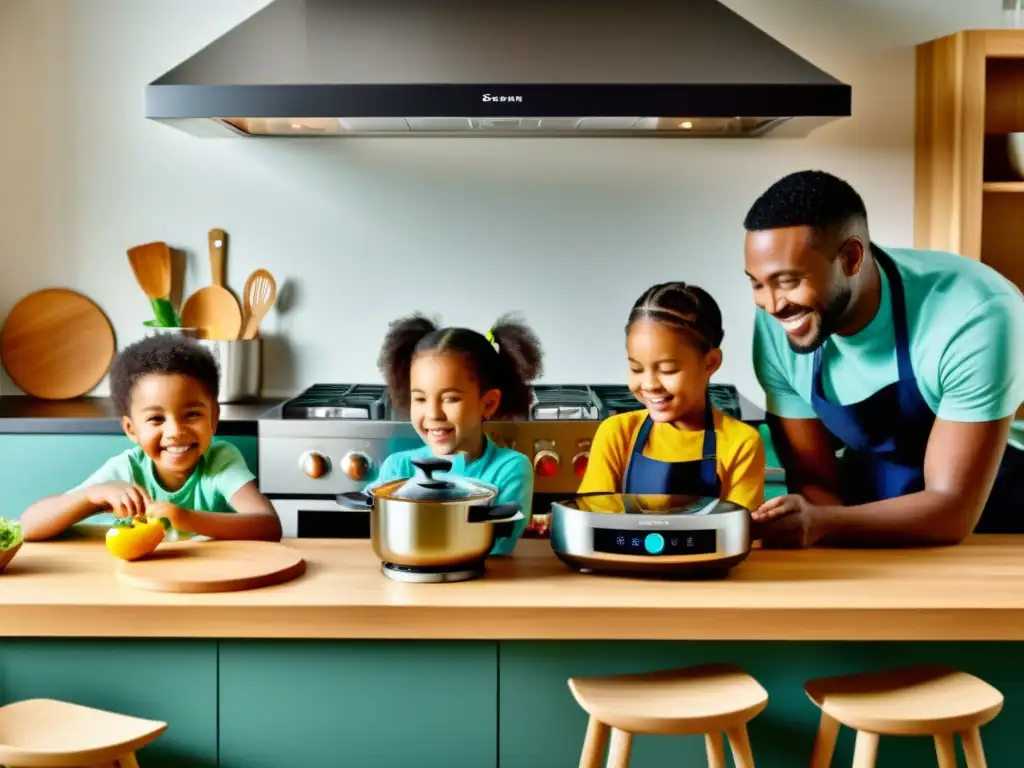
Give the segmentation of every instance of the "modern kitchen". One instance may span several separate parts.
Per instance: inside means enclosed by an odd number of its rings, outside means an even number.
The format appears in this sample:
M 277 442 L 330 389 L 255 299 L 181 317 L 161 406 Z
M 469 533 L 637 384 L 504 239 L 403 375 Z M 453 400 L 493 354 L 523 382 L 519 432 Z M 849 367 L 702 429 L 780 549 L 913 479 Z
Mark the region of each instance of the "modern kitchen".
M 442 0 L 0 0 L 0 489 L 0 766 L 529 766 L 634 766 L 1015 766 L 1024 763 L 1018 731 L 1024 720 L 1024 529 L 975 532 L 953 546 L 762 546 L 748 508 L 699 496 L 683 514 L 624 490 L 616 510 L 578 493 L 605 423 L 649 408 L 631 389 L 624 332 L 635 298 L 675 280 L 706 289 L 721 309 L 721 363 L 708 383 L 708 406 L 747 428 L 764 444 L 764 502 L 797 494 L 752 355 L 758 306 L 743 218 L 766 188 L 792 172 L 822 169 L 862 194 L 875 246 L 956 254 L 1024 289 L 1024 5 L 1016 0 L 955 0 L 935 9 L 910 0 L 823 4 L 810 0 L 652 0 L 570 4 Z M 217 442 L 237 451 L 280 523 L 280 541 L 155 540 L 140 558 L 116 557 L 107 516 L 91 517 L 51 540 L 4 541 L 32 504 L 77 488 L 110 458 L 132 447 L 111 375 L 119 352 L 142 339 L 195 339 L 219 366 Z M 422 433 L 388 386 L 382 348 L 394 322 L 415 313 L 495 339 L 496 320 L 514 312 L 537 334 L 544 358 L 524 415 L 482 421 L 487 443 L 522 454 L 529 467 L 532 513 L 511 554 L 486 553 L 521 515 L 468 480 L 430 477 L 451 462 L 414 459 L 418 474 L 373 487 L 390 457 L 423 447 Z M 410 532 L 409 508 L 443 506 L 447 546 L 477 547 L 470 556 L 430 558 L 407 542 L 442 540 L 440 532 Z M 1024 452 L 1024 405 L 1018 401 L 1006 448 Z

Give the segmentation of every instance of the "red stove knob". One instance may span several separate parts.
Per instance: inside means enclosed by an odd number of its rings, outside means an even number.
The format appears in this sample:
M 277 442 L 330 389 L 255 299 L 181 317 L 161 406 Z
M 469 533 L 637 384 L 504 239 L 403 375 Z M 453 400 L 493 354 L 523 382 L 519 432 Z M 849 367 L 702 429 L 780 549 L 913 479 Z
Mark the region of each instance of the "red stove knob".
M 360 481 L 365 480 L 370 471 L 372 461 L 365 453 L 352 451 L 346 454 L 343 458 L 341 464 L 343 470 L 348 477 L 353 480 Z
M 553 477 L 558 473 L 560 466 L 560 460 L 558 455 L 552 451 L 542 450 L 536 454 L 534 461 L 535 474 L 540 477 Z
M 329 463 L 326 457 L 319 453 L 310 451 L 304 454 L 300 460 L 300 467 L 304 474 L 313 479 L 317 479 L 328 473 L 329 468 Z
M 572 464 L 574 473 L 577 477 L 582 478 L 586 471 L 588 465 L 589 451 L 585 451 L 577 454 L 573 459 Z

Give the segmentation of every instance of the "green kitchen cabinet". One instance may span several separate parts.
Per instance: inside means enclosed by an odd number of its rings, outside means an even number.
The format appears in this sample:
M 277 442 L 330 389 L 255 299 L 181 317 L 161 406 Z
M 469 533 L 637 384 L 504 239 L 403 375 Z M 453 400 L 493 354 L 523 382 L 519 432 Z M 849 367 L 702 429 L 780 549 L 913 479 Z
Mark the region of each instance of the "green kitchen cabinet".
M 52 698 L 168 723 L 168 728 L 156 741 L 138 752 L 139 763 L 147 768 L 217 768 L 217 641 L 206 641 L 138 639 L 105 641 L 21 638 L 0 640 L 0 705 L 31 698 Z
M 0 434 L 0 516 L 16 520 L 28 505 L 41 498 L 63 492 L 79 484 L 108 459 L 133 444 L 122 435 L 59 434 Z M 216 438 L 233 444 L 239 448 L 253 473 L 258 473 L 257 436 L 242 435 Z
M 371 766 L 375 768 L 495 768 L 497 757 L 497 645 L 493 642 L 367 641 L 270 641 L 222 641 L 219 678 L 220 768 L 301 768 L 319 766 Z
M 1020 723 L 1024 721 L 1024 665 L 1020 664 L 1021 643 L 715 642 L 504 642 L 500 644 L 500 768 L 564 768 L 578 763 L 588 718 L 574 700 L 566 682 L 570 677 L 630 673 L 717 661 L 737 663 L 760 681 L 769 694 L 769 705 L 748 727 L 757 768 L 788 768 L 808 764 L 820 713 L 803 693 L 803 682 L 812 677 L 835 675 L 906 664 L 939 663 L 957 667 L 986 679 L 1004 693 L 1007 703 L 997 718 L 981 730 L 989 766 L 1020 765 Z M 669 737 L 641 735 L 634 738 L 632 768 L 659 768 L 671 765 L 705 765 L 703 738 L 696 736 Z M 901 768 L 936 765 L 932 739 L 882 737 L 877 768 Z M 853 731 L 843 728 L 833 764 L 847 767 L 852 763 Z

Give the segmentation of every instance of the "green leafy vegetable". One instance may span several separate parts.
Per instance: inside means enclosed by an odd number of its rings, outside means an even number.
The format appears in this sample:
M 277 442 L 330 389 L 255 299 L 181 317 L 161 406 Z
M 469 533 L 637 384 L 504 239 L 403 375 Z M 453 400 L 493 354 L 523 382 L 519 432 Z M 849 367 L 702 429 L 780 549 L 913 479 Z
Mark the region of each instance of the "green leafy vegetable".
M 21 543 L 22 539 L 22 532 L 20 524 L 15 521 L 8 521 L 4 518 L 0 516 L 0 552 L 11 549 Z

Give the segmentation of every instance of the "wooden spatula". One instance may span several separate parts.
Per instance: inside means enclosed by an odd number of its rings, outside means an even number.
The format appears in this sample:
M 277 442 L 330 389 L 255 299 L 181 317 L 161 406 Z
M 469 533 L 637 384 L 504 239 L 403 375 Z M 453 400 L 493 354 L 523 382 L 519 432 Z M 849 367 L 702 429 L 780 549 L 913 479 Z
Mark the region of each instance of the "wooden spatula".
M 182 308 L 181 317 L 184 327 L 195 328 L 200 338 L 216 340 L 230 340 L 238 338 L 241 327 L 241 310 L 237 300 L 224 286 L 226 235 L 222 229 L 211 229 L 209 235 L 209 239 L 212 285 L 200 289 L 189 296 Z
M 153 242 L 127 249 L 128 258 L 138 283 L 150 300 L 158 326 L 163 327 L 178 327 L 179 320 L 170 301 L 172 260 L 169 247 L 163 242 Z
M 243 295 L 243 315 L 244 319 L 240 339 L 252 339 L 256 337 L 259 325 L 275 301 L 277 288 L 273 275 L 267 269 L 256 269 L 248 278 L 245 285 Z

